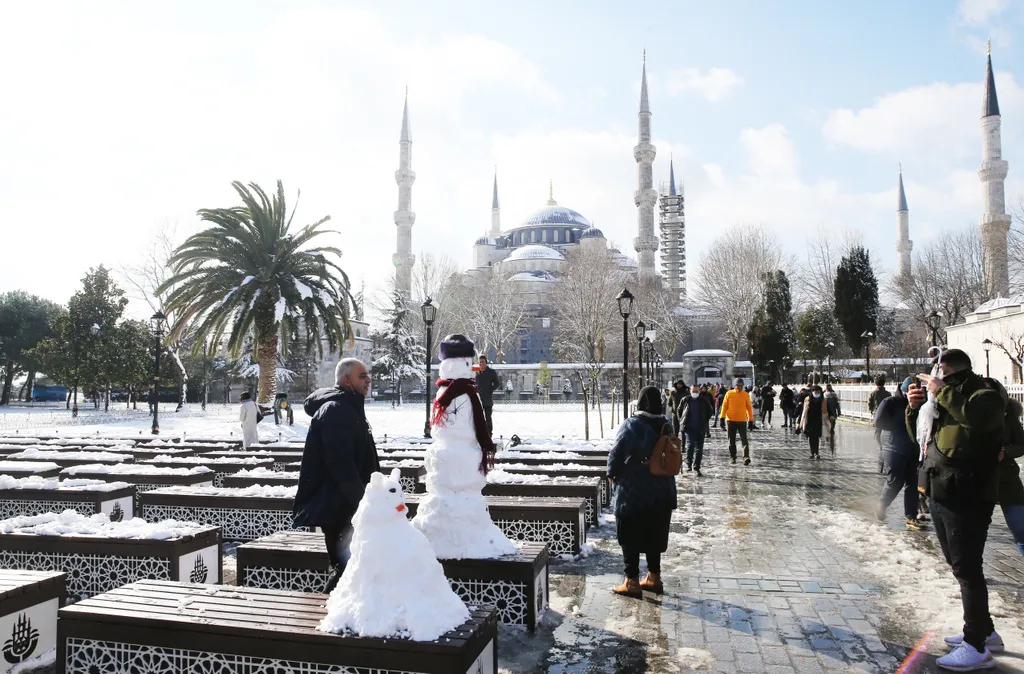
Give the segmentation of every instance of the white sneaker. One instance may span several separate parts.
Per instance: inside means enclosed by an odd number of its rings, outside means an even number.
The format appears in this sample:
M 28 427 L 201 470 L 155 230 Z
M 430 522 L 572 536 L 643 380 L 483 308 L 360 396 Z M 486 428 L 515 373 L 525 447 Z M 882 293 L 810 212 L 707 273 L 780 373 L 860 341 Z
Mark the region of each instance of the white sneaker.
M 995 631 L 986 638 L 985 645 L 991 653 L 1003 652 L 1005 648 L 1004 643 L 1000 635 Z M 963 643 L 963 633 L 955 636 L 945 637 L 944 641 L 948 645 L 954 647 L 958 646 Z
M 963 642 L 948 654 L 938 659 L 936 663 L 940 668 L 952 671 L 963 672 L 975 671 L 994 668 L 996 664 L 987 646 L 981 653 L 968 643 Z

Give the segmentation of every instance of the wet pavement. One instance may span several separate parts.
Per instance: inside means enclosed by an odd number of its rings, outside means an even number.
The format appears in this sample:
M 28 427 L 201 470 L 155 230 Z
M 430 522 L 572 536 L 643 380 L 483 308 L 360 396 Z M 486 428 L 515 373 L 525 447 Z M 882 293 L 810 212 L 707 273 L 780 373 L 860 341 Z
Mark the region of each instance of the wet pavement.
M 553 562 L 551 569 L 551 606 L 534 636 L 513 628 L 502 628 L 499 648 L 501 671 L 518 673 L 749 672 L 788 673 L 849 672 L 894 672 L 911 656 L 904 672 L 934 672 L 934 658 L 946 652 L 935 642 L 953 626 L 959 626 L 959 603 L 931 532 L 905 532 L 899 500 L 889 509 L 888 530 L 871 514 L 883 482 L 871 429 L 856 423 L 842 423 L 834 458 L 825 447 L 820 461 L 810 461 L 806 439 L 777 428 L 751 433 L 753 465 L 729 465 L 724 433 L 717 431 L 706 445 L 702 479 L 685 472 L 678 479 L 680 508 L 674 513 L 668 551 L 662 558 L 666 594 L 637 600 L 614 596 L 609 589 L 621 581 L 621 560 L 612 522 L 590 532 L 594 551 L 580 562 Z M 1007 641 L 1007 653 L 997 657 L 1001 671 L 1024 672 L 1024 643 L 1020 608 L 1024 585 L 1024 563 L 997 508 L 985 553 L 997 626 Z M 913 658 L 911 652 L 925 633 L 928 653 Z

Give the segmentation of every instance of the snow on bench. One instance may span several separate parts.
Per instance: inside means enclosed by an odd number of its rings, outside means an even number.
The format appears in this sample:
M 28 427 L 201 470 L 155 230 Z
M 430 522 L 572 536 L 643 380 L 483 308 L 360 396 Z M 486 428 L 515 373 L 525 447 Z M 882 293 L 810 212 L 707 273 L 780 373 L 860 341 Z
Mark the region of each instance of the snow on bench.
M 142 517 L 152 522 L 168 519 L 177 519 L 202 523 L 220 527 L 225 541 L 248 541 L 286 530 L 308 530 L 292 526 L 292 508 L 297 486 L 269 486 L 259 485 L 242 488 L 212 487 L 168 487 L 142 493 L 139 498 Z
M 509 463 L 499 465 L 498 470 L 509 474 L 526 475 L 534 475 L 556 478 L 560 477 L 569 478 L 601 478 L 601 503 L 602 507 L 610 506 L 610 487 L 607 475 L 606 468 L 569 463 L 565 464 L 530 465 L 522 463 Z
M 76 478 L 113 482 L 124 481 L 134 486 L 136 490 L 135 502 L 135 512 L 142 513 L 137 494 L 159 488 L 173 486 L 213 486 L 214 472 L 205 466 L 194 466 L 186 468 L 174 468 L 134 463 L 130 464 L 85 464 L 63 469 L 60 474 L 63 479 Z
M 235 473 L 241 470 L 261 465 L 269 467 L 273 466 L 273 459 L 268 458 L 250 457 L 245 456 L 222 458 L 208 458 L 204 456 L 182 457 L 174 457 L 167 455 L 163 455 L 138 462 L 143 465 L 173 468 L 204 466 L 214 470 L 213 486 L 218 487 L 223 486 L 223 478 L 227 475 Z
M 42 450 L 34 448 L 29 448 L 22 452 L 8 455 L 5 460 L 12 461 L 46 461 L 55 463 L 63 467 L 67 467 L 92 463 L 102 463 L 109 464 L 134 462 L 134 457 L 127 453 L 106 451 L 74 451 Z
M 430 642 L 416 642 L 396 636 L 384 639 L 333 634 L 315 629 L 326 616 L 325 596 L 242 587 L 207 587 L 155 581 L 141 581 L 61 609 L 58 623 L 59 671 L 68 674 L 119 674 L 123 672 L 266 672 L 318 674 L 333 672 L 364 672 L 378 674 L 497 674 L 497 620 L 493 609 L 472 609 L 468 622 Z
M 254 485 L 293 486 L 298 484 L 300 472 L 296 470 L 292 471 L 276 470 L 277 466 L 291 466 L 296 464 L 274 464 L 276 469 L 272 470 L 262 467 L 240 471 L 232 475 L 224 476 L 223 487 L 246 487 Z M 380 463 L 382 471 L 386 473 L 395 467 L 401 471 L 400 482 L 405 493 L 423 493 L 425 486 L 426 469 L 422 462 L 413 462 L 407 463 L 382 460 Z
M 21 461 L 14 461 L 2 460 L 0 463 L 0 474 L 15 477 L 26 477 L 32 475 L 37 475 L 41 477 L 56 477 L 62 469 L 58 464 L 51 462 Z
M 211 452 L 204 455 L 216 458 L 233 458 L 240 457 L 242 458 L 253 457 L 265 459 L 270 457 L 274 462 L 272 470 L 282 470 L 285 464 L 295 462 L 301 462 L 302 456 L 302 451 L 282 450 L 254 450 L 250 448 L 250 450 L 221 451 Z
M 125 482 L 107 482 L 96 480 L 81 479 L 61 481 L 57 479 L 34 476 L 16 478 L 8 475 L 0 475 L 0 519 L 39 515 L 45 513 L 60 513 L 68 509 L 87 516 L 102 512 L 115 522 L 134 517 L 134 487 Z
M 585 498 L 588 525 L 598 525 L 601 506 L 601 480 L 597 478 L 554 477 L 538 474 L 514 474 L 495 469 L 487 474 L 487 484 L 483 490 L 483 495 L 554 498 Z
M 66 597 L 72 600 L 105 592 L 139 579 L 152 578 L 215 584 L 221 581 L 221 540 L 218 528 L 170 520 L 150 524 L 138 518 L 114 523 L 104 514 L 85 516 L 70 511 L 59 514 L 49 513 L 31 517 L 18 517 L 0 521 L 0 568 L 66 572 L 67 578 Z

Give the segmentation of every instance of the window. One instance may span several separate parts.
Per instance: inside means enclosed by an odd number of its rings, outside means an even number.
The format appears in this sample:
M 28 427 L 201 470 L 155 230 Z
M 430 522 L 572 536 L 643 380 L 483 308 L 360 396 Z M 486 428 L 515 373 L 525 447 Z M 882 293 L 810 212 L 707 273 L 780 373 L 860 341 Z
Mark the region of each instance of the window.
M 541 327 L 544 328 L 550 328 L 551 326 L 551 319 L 546 317 L 541 319 Z
M 535 244 L 536 240 L 536 232 L 537 231 L 533 230 L 530 233 L 530 242 Z
M 543 243 L 547 243 L 548 239 L 548 231 L 543 229 L 542 234 L 542 241 Z
M 555 243 L 559 243 L 559 232 L 556 228 L 553 232 L 553 242 Z
M 565 229 L 565 243 L 570 243 L 572 240 L 571 233 L 569 229 Z

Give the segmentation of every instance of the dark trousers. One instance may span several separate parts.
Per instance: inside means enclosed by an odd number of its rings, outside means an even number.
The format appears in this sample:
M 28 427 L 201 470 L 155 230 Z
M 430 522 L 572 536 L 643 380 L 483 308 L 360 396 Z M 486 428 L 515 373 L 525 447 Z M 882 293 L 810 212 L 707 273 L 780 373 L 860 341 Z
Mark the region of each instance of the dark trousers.
M 332 572 L 325 589 L 325 593 L 330 593 L 335 587 L 341 578 L 351 556 L 350 547 L 353 531 L 351 523 L 346 523 L 340 527 L 328 526 L 320 527 L 323 531 L 330 565 Z
M 730 458 L 736 458 L 737 454 L 736 441 L 736 437 L 738 432 L 743 448 L 743 458 L 749 458 L 749 443 L 747 435 L 747 422 L 739 422 L 727 421 L 727 427 Z
M 792 424 L 794 415 L 794 411 L 795 407 L 791 404 L 787 404 L 782 406 L 782 410 L 784 418 L 784 427 Z
M 994 504 L 975 501 L 953 507 L 931 500 L 930 507 L 936 535 L 946 560 L 950 565 L 954 576 L 960 585 L 964 616 L 964 640 L 980 651 L 984 650 L 986 638 L 995 630 L 989 611 L 988 592 L 983 569 L 983 555 Z
M 767 418 L 767 423 L 770 424 L 772 420 L 772 415 L 773 409 L 762 409 L 761 413 L 761 417 L 762 425 L 764 425 Z
M 489 433 L 493 434 L 493 429 L 492 414 L 493 404 L 488 405 L 482 405 L 483 410 L 487 426 Z
M 704 429 L 685 428 L 686 452 L 686 463 L 688 467 L 692 466 L 699 470 L 701 466 L 705 436 Z
M 639 549 L 623 548 L 624 568 L 625 576 L 629 578 L 639 578 L 640 572 L 640 558 L 641 552 Z M 660 574 L 661 570 L 661 553 L 657 552 L 646 552 L 645 555 L 647 561 L 648 571 L 655 574 Z
M 810 448 L 812 456 L 818 456 L 820 448 L 820 436 L 809 435 L 811 436 L 808 436 Z
M 913 519 L 917 517 L 918 511 L 918 456 L 914 454 L 902 454 L 890 451 L 884 451 L 883 456 L 886 479 L 886 483 L 881 496 L 881 505 L 887 509 L 903 489 L 903 506 L 905 519 Z

